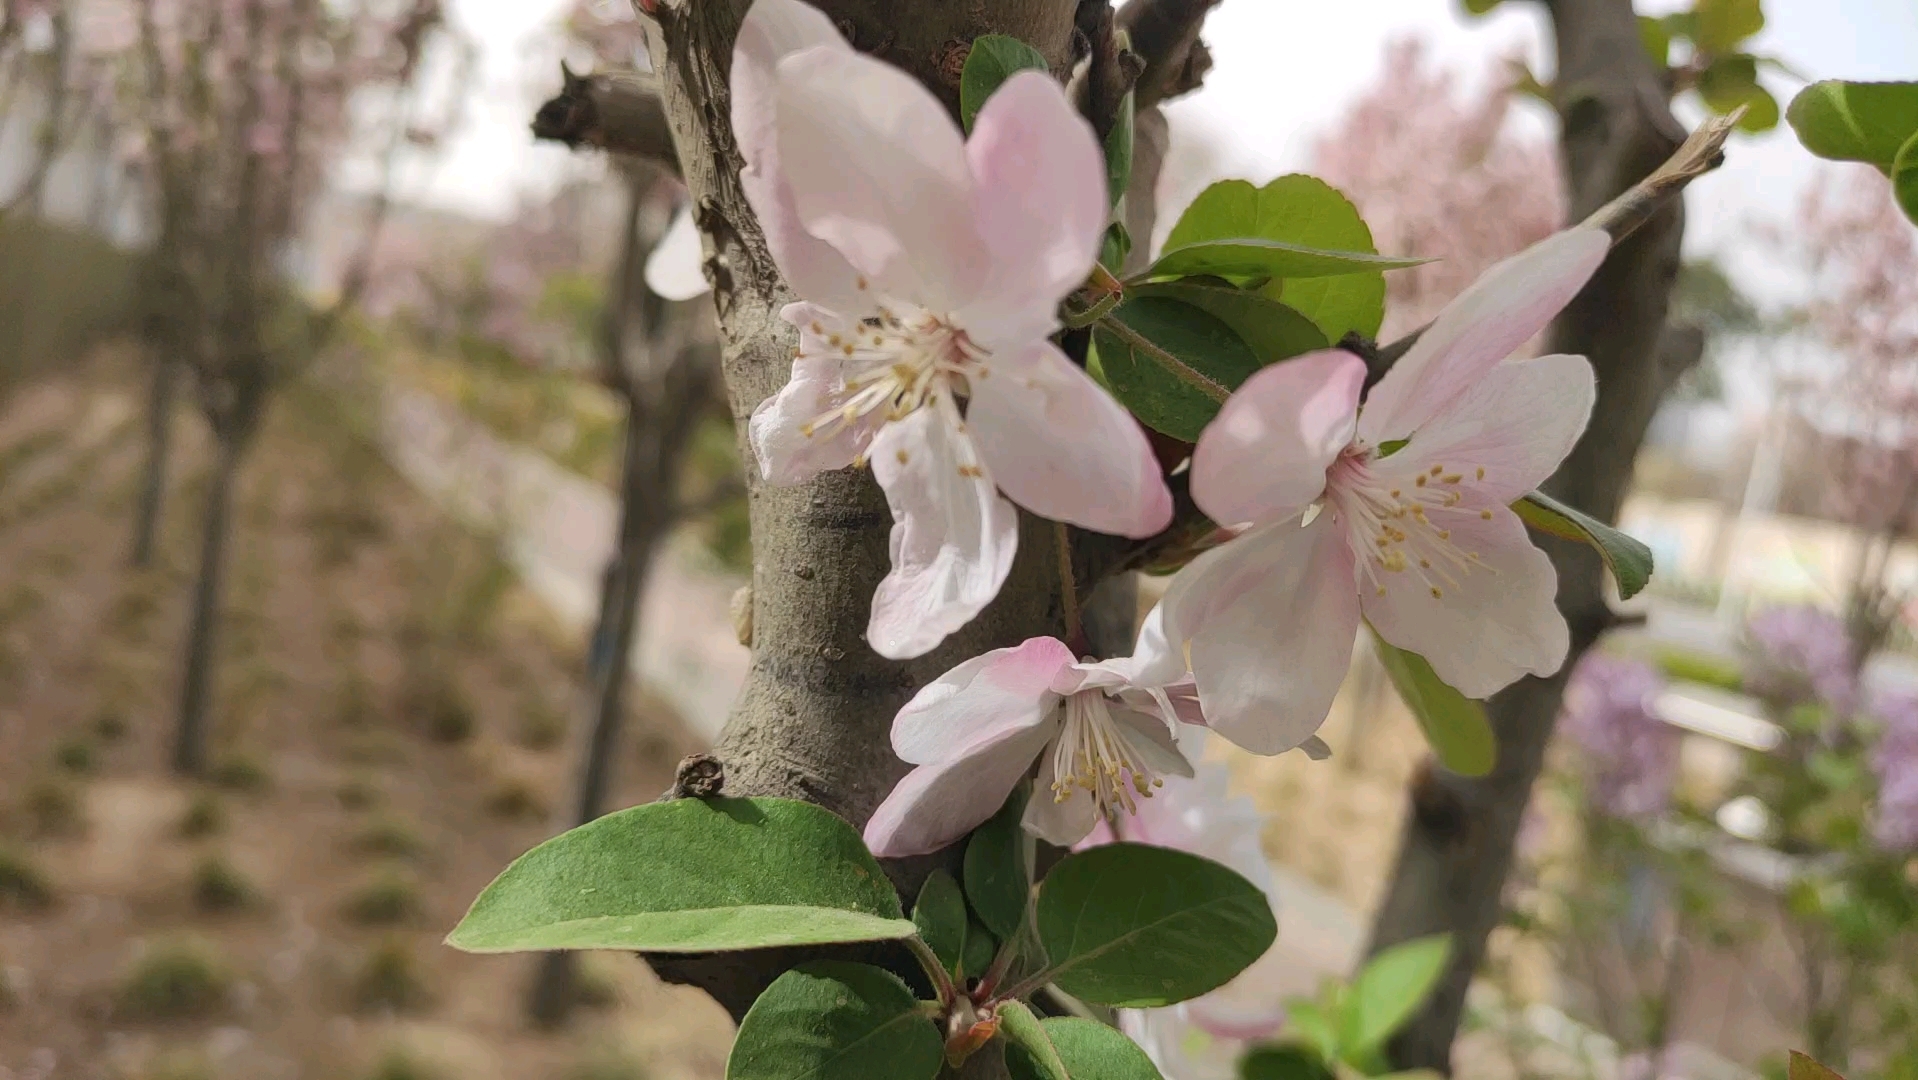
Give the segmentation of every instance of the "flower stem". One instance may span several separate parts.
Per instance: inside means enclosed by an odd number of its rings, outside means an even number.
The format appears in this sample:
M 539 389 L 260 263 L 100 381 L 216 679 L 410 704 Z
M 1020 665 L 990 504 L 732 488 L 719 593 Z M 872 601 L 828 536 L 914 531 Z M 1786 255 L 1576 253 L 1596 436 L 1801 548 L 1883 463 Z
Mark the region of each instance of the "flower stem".
M 916 935 L 905 940 L 905 944 L 922 966 L 935 989 L 942 1009 L 949 1009 L 960 993 L 943 963 L 921 937 Z
M 1062 522 L 1055 522 L 1054 527 L 1067 643 L 1077 649 L 1082 632 L 1082 622 L 1076 590 L 1076 581 L 1073 566 L 1068 525 Z
M 1099 326 L 1150 358 L 1176 377 L 1222 405 L 1230 395 L 1230 389 L 1191 367 L 1119 320 L 1108 316 L 1099 320 Z

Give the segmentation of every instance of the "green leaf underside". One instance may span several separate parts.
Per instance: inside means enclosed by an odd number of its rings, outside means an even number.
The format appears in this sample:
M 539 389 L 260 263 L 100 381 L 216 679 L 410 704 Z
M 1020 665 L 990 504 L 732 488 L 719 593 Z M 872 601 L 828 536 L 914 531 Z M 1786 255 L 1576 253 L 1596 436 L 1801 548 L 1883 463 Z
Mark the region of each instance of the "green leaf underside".
M 1866 83 L 1831 80 L 1812 84 L 1799 93 L 1791 103 L 1785 116 L 1803 144 L 1814 155 L 1828 159 L 1865 162 L 1889 169 L 1905 142 L 1918 132 L 1918 82 Z
M 1048 70 L 1049 66 L 1043 54 L 1029 44 L 1008 35 L 988 34 L 974 39 L 962 71 L 960 84 L 961 116 L 966 131 L 970 132 L 980 110 L 993 93 L 1011 76 L 1022 70 Z
M 1149 352 L 1101 325 L 1095 325 L 1088 368 L 1140 421 L 1155 430 L 1192 443 L 1219 410 L 1220 402 L 1168 369 Z M 1245 341 L 1222 320 L 1188 303 L 1165 296 L 1141 296 L 1123 303 L 1109 316 L 1229 391 L 1235 388 L 1260 367 L 1259 359 Z
M 1179 851 L 1122 842 L 1071 855 L 1055 866 L 1042 884 L 1036 915 L 1039 936 L 1053 962 L 1050 979 L 1063 990 L 1087 1002 L 1117 1007 L 1152 1008 L 1191 999 L 1223 985 L 1261 957 L 1277 935 L 1269 900 L 1257 887 L 1221 864 Z
M 903 982 L 890 973 L 867 965 L 826 961 L 809 964 L 784 973 L 761 995 L 743 1019 L 727 1063 L 726 1080 L 934 1080 L 944 1059 L 941 1035 Z
M 1918 132 L 1914 132 L 1901 149 L 1893 164 L 1891 175 L 1895 195 L 1903 212 L 1914 224 L 1918 224 Z
M 1284 241 L 1251 237 L 1234 237 L 1199 242 L 1165 251 L 1145 273 L 1149 278 L 1172 278 L 1204 274 L 1246 277 L 1310 278 L 1409 268 L 1430 260 L 1392 257 L 1355 251 L 1322 249 Z
M 1714 112 L 1726 115 L 1743 105 L 1748 110 L 1737 123 L 1741 129 L 1753 132 L 1767 131 L 1775 127 L 1780 119 L 1780 110 L 1776 98 L 1757 81 L 1757 58 L 1744 54 L 1735 54 L 1718 58 L 1700 74 L 1697 85 L 1700 95 Z
M 850 825 L 822 808 L 791 799 L 679 799 L 621 810 L 546 841 L 515 860 L 480 895 L 447 940 L 454 947 L 473 952 L 603 948 L 669 952 L 719 951 L 779 945 L 824 944 L 909 937 L 916 928 L 903 917 L 895 891 Z
M 1380 1047 L 1409 1020 L 1428 997 L 1445 970 L 1451 952 L 1449 936 L 1441 934 L 1405 942 L 1384 951 L 1366 964 L 1348 992 L 1341 1043 L 1348 1056 L 1365 1056 Z
M 1022 1002 L 1013 999 L 1000 1006 L 1001 1032 L 1007 1040 L 1006 1065 L 1014 1080 L 1075 1080 L 1038 1017 Z
M 1141 299 L 1160 298 L 1174 300 L 1204 311 L 1229 327 L 1249 347 L 1260 366 L 1329 347 L 1329 339 L 1303 314 L 1260 293 L 1233 287 L 1227 283 L 1211 284 L 1202 279 L 1187 279 L 1178 281 L 1146 284 L 1128 289 L 1128 295 Z
M 966 951 L 968 918 L 963 895 L 957 882 L 944 869 L 935 869 L 925 882 L 914 905 L 911 919 L 922 937 L 949 972 L 959 970 Z
M 1303 1046 L 1279 1045 L 1253 1048 L 1239 1063 L 1240 1080 L 1333 1080 L 1333 1074 L 1313 1051 Z
M 981 922 L 1002 940 L 1014 937 L 1023 921 L 1030 893 L 1029 877 L 1024 854 L 1025 840 L 1021 824 L 1025 803 L 1023 791 L 1016 788 L 992 819 L 974 830 L 964 855 L 963 874 L 966 896 Z
M 1377 256 L 1372 233 L 1351 201 L 1326 182 L 1304 174 L 1290 174 L 1258 188 L 1244 181 L 1222 181 L 1204 190 L 1175 225 L 1165 244 L 1168 250 L 1196 243 L 1243 237 L 1256 237 L 1321 250 Z M 1272 280 L 1260 289 L 1271 299 L 1283 301 L 1315 324 L 1330 343 L 1353 331 L 1375 337 L 1383 319 L 1385 285 L 1382 271 L 1377 268 L 1334 276 Z
M 1621 599 L 1630 599 L 1645 587 L 1654 571 L 1653 553 L 1645 544 L 1615 528 L 1539 492 L 1533 492 L 1512 505 L 1513 511 L 1530 527 L 1553 536 L 1587 544 L 1597 550 L 1616 581 Z
M 1413 713 L 1440 763 L 1449 770 L 1462 776 L 1483 776 L 1490 773 L 1497 762 L 1497 741 L 1481 703 L 1467 697 L 1440 679 L 1423 657 L 1391 645 L 1374 631 L 1373 638 L 1376 654 L 1408 709 Z
M 1064 1066 L 1070 1080 L 1163 1080 L 1162 1075 L 1145 1052 L 1120 1031 L 1098 1022 L 1076 1017 L 1058 1017 L 1042 1020 L 1041 1025 Z
M 1122 99 L 1111 130 L 1104 139 L 1104 146 L 1110 203 L 1116 204 L 1127 192 L 1133 165 L 1136 100 L 1134 93 L 1128 91 Z

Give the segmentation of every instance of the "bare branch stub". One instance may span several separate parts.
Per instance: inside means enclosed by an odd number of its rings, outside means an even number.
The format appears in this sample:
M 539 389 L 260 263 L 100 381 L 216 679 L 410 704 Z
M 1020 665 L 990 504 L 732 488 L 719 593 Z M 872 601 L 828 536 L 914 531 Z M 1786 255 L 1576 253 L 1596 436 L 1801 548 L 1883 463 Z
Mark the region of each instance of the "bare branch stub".
M 536 139 L 558 141 L 573 149 L 586 145 L 613 153 L 654 161 L 678 173 L 679 165 L 671 130 L 655 79 L 638 72 L 611 71 L 580 76 L 562 64 L 562 87 L 559 94 L 540 105 L 530 126 Z
M 1213 64 L 1209 52 L 1199 37 L 1205 18 L 1222 0 L 1132 0 L 1117 14 L 1117 26 L 1130 34 L 1132 50 L 1146 62 L 1137 83 L 1138 105 L 1143 108 L 1197 89 Z

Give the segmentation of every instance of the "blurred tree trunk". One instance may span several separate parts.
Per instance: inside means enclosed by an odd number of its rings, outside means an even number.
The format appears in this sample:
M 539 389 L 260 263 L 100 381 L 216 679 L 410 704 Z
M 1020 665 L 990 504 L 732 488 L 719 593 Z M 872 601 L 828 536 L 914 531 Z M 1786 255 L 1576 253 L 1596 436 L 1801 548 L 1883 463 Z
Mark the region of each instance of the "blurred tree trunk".
M 152 562 L 167 480 L 167 462 L 171 444 L 172 415 L 178 372 L 163 346 L 149 338 L 143 345 L 151 378 L 147 403 L 147 441 L 135 514 L 134 535 L 130 561 L 134 568 L 148 568 Z
M 199 571 L 191 611 L 173 758 L 174 771 L 190 776 L 203 775 L 208 764 L 209 716 L 225 575 L 233 489 L 243 454 L 243 440 L 221 438 L 206 490 L 202 516 L 202 533 Z
M 587 682 L 582 721 L 588 737 L 581 757 L 575 801 L 561 828 L 585 824 L 604 813 L 625 707 L 624 698 L 637 639 L 640 603 L 656 549 L 681 517 L 678 484 L 685 453 L 713 395 L 718 376 L 718 362 L 704 302 L 669 303 L 650 291 L 642 275 L 646 258 L 666 229 L 672 183 L 651 167 L 639 167 L 628 181 L 629 203 L 621 255 L 609 289 L 602 344 L 604 376 L 627 406 L 620 487 L 620 520 L 615 550 L 603 574 L 598 621 L 589 640 Z M 543 955 L 529 998 L 529 1013 L 537 1024 L 554 1027 L 565 1020 L 577 1000 L 573 954 L 556 951 Z
M 1543 539 L 1559 573 L 1559 604 L 1571 628 L 1571 648 L 1565 667 L 1551 678 L 1527 678 L 1494 697 L 1487 707 L 1499 742 L 1499 764 L 1489 777 L 1468 780 L 1429 766 L 1412 783 L 1397 861 L 1372 931 L 1371 953 L 1422 935 L 1448 931 L 1455 941 L 1451 964 L 1437 991 L 1389 1048 L 1395 1067 L 1447 1070 L 1468 987 L 1502 913 L 1501 898 L 1521 820 L 1544 759 L 1570 669 L 1614 619 L 1606 603 L 1600 560 L 1586 547 Z M 1682 205 L 1673 199 L 1621 244 L 1552 328 L 1549 351 L 1587 355 L 1597 373 L 1598 395 L 1589 429 L 1545 490 L 1604 521 L 1615 521 L 1629 483 L 1635 456 L 1660 396 L 1673 379 L 1662 343 L 1683 228 Z M 1572 221 L 1583 219 L 1655 169 L 1684 139 L 1668 107 L 1667 89 L 1642 45 L 1631 0 L 1545 0 L 1556 34 L 1558 107 Z

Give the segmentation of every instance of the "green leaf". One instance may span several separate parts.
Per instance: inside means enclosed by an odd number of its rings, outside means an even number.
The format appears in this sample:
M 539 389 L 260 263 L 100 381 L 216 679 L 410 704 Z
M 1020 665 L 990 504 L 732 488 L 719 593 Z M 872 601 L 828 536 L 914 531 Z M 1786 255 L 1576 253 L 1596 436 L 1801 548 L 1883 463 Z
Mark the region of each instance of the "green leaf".
M 1693 11 L 1692 36 L 1700 51 L 1709 55 L 1721 55 L 1731 51 L 1746 39 L 1760 32 L 1765 24 L 1761 0 L 1695 0 Z
M 935 869 L 926 880 L 913 907 L 912 920 L 922 938 L 949 971 L 960 970 L 967 944 L 968 914 L 960 887 L 950 874 L 942 869 Z
M 996 34 L 987 34 L 974 39 L 962 71 L 960 85 L 961 118 L 966 131 L 970 132 L 979 111 L 994 92 L 1008 79 L 1019 71 L 1033 69 L 1044 71 L 1050 69 L 1046 59 L 1036 48 L 1014 37 Z
M 1026 795 L 1023 786 L 1014 790 L 995 817 L 975 829 L 968 843 L 964 859 L 963 872 L 966 895 L 979 919 L 1001 940 L 1012 938 L 1022 926 L 1030 894 L 1031 868 L 1026 837 L 1022 825 Z
M 1757 80 L 1757 62 L 1755 57 L 1745 54 L 1735 54 L 1718 57 L 1699 75 L 1698 88 L 1701 96 L 1714 112 L 1727 115 L 1743 105 L 1748 110 L 1739 120 L 1739 128 L 1751 132 L 1762 132 L 1775 128 L 1779 120 L 1779 107 L 1775 98 Z
M 1366 964 L 1347 995 L 1341 1030 L 1341 1049 L 1348 1060 L 1371 1054 L 1412 1017 L 1431 993 L 1444 972 L 1451 953 L 1450 935 L 1440 934 L 1405 942 L 1387 949 Z
M 1163 1080 L 1162 1075 L 1145 1052 L 1120 1031 L 1095 1021 L 1074 1017 L 1059 1017 L 1045 1019 L 1041 1025 L 1065 1066 L 1071 1080 Z
M 1295 310 L 1260 293 L 1232 287 L 1229 283 L 1190 278 L 1178 281 L 1146 284 L 1130 288 L 1129 295 L 1140 298 L 1161 297 L 1178 301 L 1200 309 L 1224 323 L 1249 346 L 1261 366 L 1329 346 L 1330 342 L 1314 323 Z
M 1462 776 L 1484 776 L 1491 772 L 1497 760 L 1497 741 L 1481 703 L 1467 697 L 1439 678 L 1423 657 L 1392 645 L 1373 631 L 1374 651 L 1409 710 L 1413 713 L 1440 763 L 1447 769 Z
M 1503 0 L 1463 0 L 1463 5 L 1466 11 L 1473 15 L 1485 15 L 1497 7 Z
M 966 978 L 974 978 L 986 972 L 995 956 L 999 943 L 991 931 L 975 917 L 968 920 L 961 975 Z
M 1317 1053 L 1322 1061 L 1329 1061 L 1337 1053 L 1339 1037 L 1326 1006 L 1308 999 L 1295 999 L 1286 1002 L 1287 1022 L 1285 1033 L 1289 1038 L 1300 1042 L 1303 1048 Z
M 788 971 L 764 991 L 742 1020 L 726 1067 L 726 1080 L 934 1080 L 943 1060 L 943 1040 L 906 985 L 888 971 L 862 964 L 822 960 Z
M 911 936 L 917 929 L 903 917 L 895 891 L 852 827 L 825 809 L 791 799 L 677 799 L 616 812 L 544 842 L 518 858 L 483 891 L 447 940 L 454 948 L 481 953 L 562 949 L 613 949 L 676 953 L 895 939 Z
M 1239 1080 L 1334 1080 L 1334 1075 L 1320 1056 L 1306 1047 L 1295 1045 L 1271 1045 L 1253 1048 L 1239 1062 Z
M 1192 443 L 1220 409 L 1222 394 L 1235 388 L 1261 366 L 1251 347 L 1223 321 L 1192 305 L 1163 296 L 1142 296 L 1126 301 L 1094 326 L 1092 355 L 1088 359 L 1088 371 L 1101 381 L 1140 421 L 1155 430 Z M 1219 397 L 1173 372 L 1153 350 L 1157 349 L 1220 387 Z M 1143 342 L 1122 335 L 1110 323 L 1115 320 Z
M 1658 66 L 1665 67 L 1670 63 L 1671 32 L 1662 20 L 1651 16 L 1639 15 L 1638 20 L 1641 41 L 1647 53 Z
M 1918 132 L 1914 132 L 1913 136 L 1904 144 L 1894 162 L 1891 172 L 1891 178 L 1898 203 L 1906 215 L 1914 224 L 1918 224 Z
M 1129 90 L 1122 99 L 1112 128 L 1104 140 L 1104 147 L 1110 202 L 1116 205 L 1128 190 L 1133 163 L 1136 110 L 1136 95 Z
M 1223 985 L 1261 957 L 1277 935 L 1269 898 L 1253 884 L 1221 864 L 1176 850 L 1119 842 L 1068 856 L 1053 868 L 1044 881 L 1037 906 L 1037 932 L 1054 964 L 1049 977 L 1064 991 L 1092 1004 L 1149 1009 L 1191 999 Z
M 1010 1000 L 1000 1006 L 998 1013 L 1001 1024 L 1000 1030 L 1007 1040 L 1006 1065 L 1013 1080 L 1074 1080 L 1040 1021 L 1022 1001 Z
M 1532 492 L 1512 505 L 1512 509 L 1530 527 L 1547 534 L 1587 544 L 1598 551 L 1616 581 L 1621 599 L 1629 599 L 1644 588 L 1654 571 L 1652 551 L 1640 541 L 1588 515 L 1539 492 Z
M 1314 177 L 1296 173 L 1278 178 L 1261 188 L 1242 181 L 1225 181 L 1208 187 L 1183 214 L 1167 239 L 1167 249 L 1206 241 L 1250 236 L 1300 245 L 1313 249 L 1366 254 L 1377 253 L 1371 232 L 1351 202 L 1334 187 Z M 1299 278 L 1269 282 L 1262 291 L 1299 311 L 1318 326 L 1328 341 L 1336 342 L 1350 330 L 1375 337 L 1383 317 L 1385 286 L 1382 273 L 1375 270 L 1332 277 Z
M 1788 1080 L 1845 1080 L 1840 1074 L 1805 1054 L 1795 1050 L 1790 1052 L 1788 1068 Z
M 1863 83 L 1836 81 L 1817 82 L 1798 93 L 1787 110 L 1787 120 L 1810 153 L 1827 159 L 1865 162 L 1889 169 L 1903 145 L 1918 129 L 1918 82 Z
M 1252 278 L 1316 278 L 1413 267 L 1430 260 L 1397 258 L 1362 252 L 1316 248 L 1290 242 L 1256 237 L 1231 237 L 1198 242 L 1177 248 L 1168 248 L 1146 272 L 1149 278 L 1172 278 L 1196 275 L 1216 275 Z

